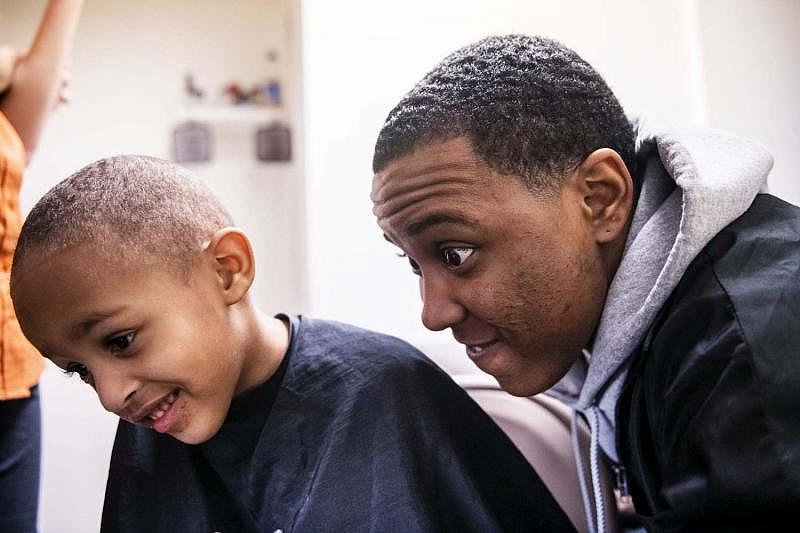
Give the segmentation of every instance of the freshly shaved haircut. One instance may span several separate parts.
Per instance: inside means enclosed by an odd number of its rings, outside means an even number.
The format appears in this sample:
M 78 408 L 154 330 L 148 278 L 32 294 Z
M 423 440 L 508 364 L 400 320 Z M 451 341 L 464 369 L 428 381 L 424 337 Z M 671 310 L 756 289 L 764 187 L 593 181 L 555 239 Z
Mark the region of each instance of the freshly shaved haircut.
M 234 224 L 232 218 L 212 192 L 186 169 L 169 161 L 147 156 L 122 155 L 102 159 L 86 166 L 62 181 L 41 198 L 28 215 L 20 234 L 13 261 L 11 285 L 32 255 L 42 259 L 76 245 L 88 243 L 112 259 L 150 262 L 156 260 L 167 265 L 185 267 L 200 249 L 202 244 L 220 229 Z

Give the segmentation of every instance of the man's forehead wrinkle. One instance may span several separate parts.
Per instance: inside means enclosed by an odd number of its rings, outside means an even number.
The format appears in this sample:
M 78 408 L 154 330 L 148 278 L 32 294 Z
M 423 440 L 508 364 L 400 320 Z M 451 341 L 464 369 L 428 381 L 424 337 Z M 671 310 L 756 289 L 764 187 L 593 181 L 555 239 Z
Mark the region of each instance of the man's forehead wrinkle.
M 401 169 L 382 175 L 377 175 L 373 185 L 372 198 L 375 206 L 386 204 L 396 197 L 408 194 L 421 193 L 433 188 L 451 188 L 463 192 L 474 190 L 476 183 L 487 171 L 474 164 L 467 163 L 463 164 L 442 164 L 427 167 L 420 171 L 405 171 Z
M 386 196 L 385 190 L 390 188 L 390 195 L 392 187 L 412 184 L 419 180 L 425 180 L 434 179 L 438 173 L 443 175 L 438 179 L 444 180 L 446 179 L 455 181 L 459 179 L 459 174 L 466 174 L 473 176 L 478 171 L 486 171 L 485 166 L 478 158 L 463 158 L 443 162 L 439 161 L 425 165 L 415 164 L 404 164 L 400 161 L 375 175 L 371 195 L 372 202 L 381 203 L 381 198 Z
M 474 191 L 474 187 L 454 181 L 444 182 L 439 181 L 419 187 L 411 186 L 405 186 L 400 190 L 395 191 L 381 203 L 376 203 L 373 207 L 373 214 L 381 221 L 396 217 L 407 220 L 411 219 L 421 210 L 426 211 L 441 205 L 447 205 L 444 201 L 439 204 L 439 200 L 455 195 L 459 195 L 459 205 L 463 205 L 463 201 L 468 198 L 462 193 Z

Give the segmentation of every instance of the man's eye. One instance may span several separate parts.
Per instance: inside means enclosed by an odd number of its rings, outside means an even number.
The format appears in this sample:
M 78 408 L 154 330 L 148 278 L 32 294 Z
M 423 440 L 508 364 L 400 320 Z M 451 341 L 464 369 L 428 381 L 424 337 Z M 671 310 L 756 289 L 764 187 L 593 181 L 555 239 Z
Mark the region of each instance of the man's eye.
M 441 249 L 440 253 L 443 261 L 448 267 L 453 268 L 461 266 L 472 254 L 474 252 L 474 248 L 466 247 L 447 247 Z
M 418 263 L 411 258 L 409 256 L 408 260 L 412 270 L 414 274 L 419 275 L 420 275 L 421 272 Z
M 126 334 L 110 338 L 107 342 L 107 345 L 112 352 L 117 352 L 125 350 L 133 341 L 135 337 L 135 332 L 131 332 Z
M 408 261 L 414 274 L 416 275 L 420 275 L 421 273 L 418 263 L 404 253 L 398 253 L 397 255 L 400 257 L 405 257 Z
M 89 377 L 89 373 L 88 369 L 85 365 L 78 363 L 71 362 L 66 365 L 64 372 L 69 375 L 77 374 L 84 382 L 88 382 Z

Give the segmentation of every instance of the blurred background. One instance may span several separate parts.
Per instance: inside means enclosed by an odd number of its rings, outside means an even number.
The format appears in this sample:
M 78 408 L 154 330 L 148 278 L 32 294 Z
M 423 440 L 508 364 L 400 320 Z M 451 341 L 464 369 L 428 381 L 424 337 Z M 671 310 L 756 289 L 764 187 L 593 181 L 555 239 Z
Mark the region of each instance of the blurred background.
M 258 271 L 254 293 L 258 305 L 269 312 L 301 313 L 348 322 L 403 337 L 433 356 L 451 372 L 471 372 L 470 363 L 446 333 L 432 334 L 421 327 L 416 279 L 375 226 L 369 198 L 373 142 L 387 114 L 409 88 L 450 51 L 487 35 L 509 32 L 552 36 L 576 50 L 603 74 L 629 114 L 651 114 L 671 122 L 728 129 L 760 141 L 776 156 L 769 191 L 800 205 L 800 98 L 800 3 L 796 0 L 595 0 L 554 2 L 535 0 L 369 0 L 227 0 L 87 0 L 71 59 L 73 101 L 53 116 L 28 169 L 21 197 L 26 212 L 47 189 L 88 162 L 117 153 L 142 153 L 177 160 L 192 169 L 216 191 L 254 242 Z M 116 417 L 103 412 L 92 390 L 50 366 L 41 380 L 44 443 L 40 519 L 42 532 L 97 531 Z M 27 48 L 44 7 L 44 0 L 0 0 L 0 42 Z

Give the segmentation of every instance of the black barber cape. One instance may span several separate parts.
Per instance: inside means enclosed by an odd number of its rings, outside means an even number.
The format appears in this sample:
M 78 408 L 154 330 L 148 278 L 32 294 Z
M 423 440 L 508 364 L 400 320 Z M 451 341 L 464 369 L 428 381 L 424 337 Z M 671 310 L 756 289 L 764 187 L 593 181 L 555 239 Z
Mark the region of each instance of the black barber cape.
M 278 372 L 259 388 L 236 398 L 220 431 L 206 443 L 194 446 L 120 420 L 113 451 L 101 527 L 103 532 L 288 532 L 507 531 L 574 531 L 567 518 L 530 465 L 491 419 L 442 371 L 412 347 L 398 339 L 333 322 L 292 317 L 290 346 Z

